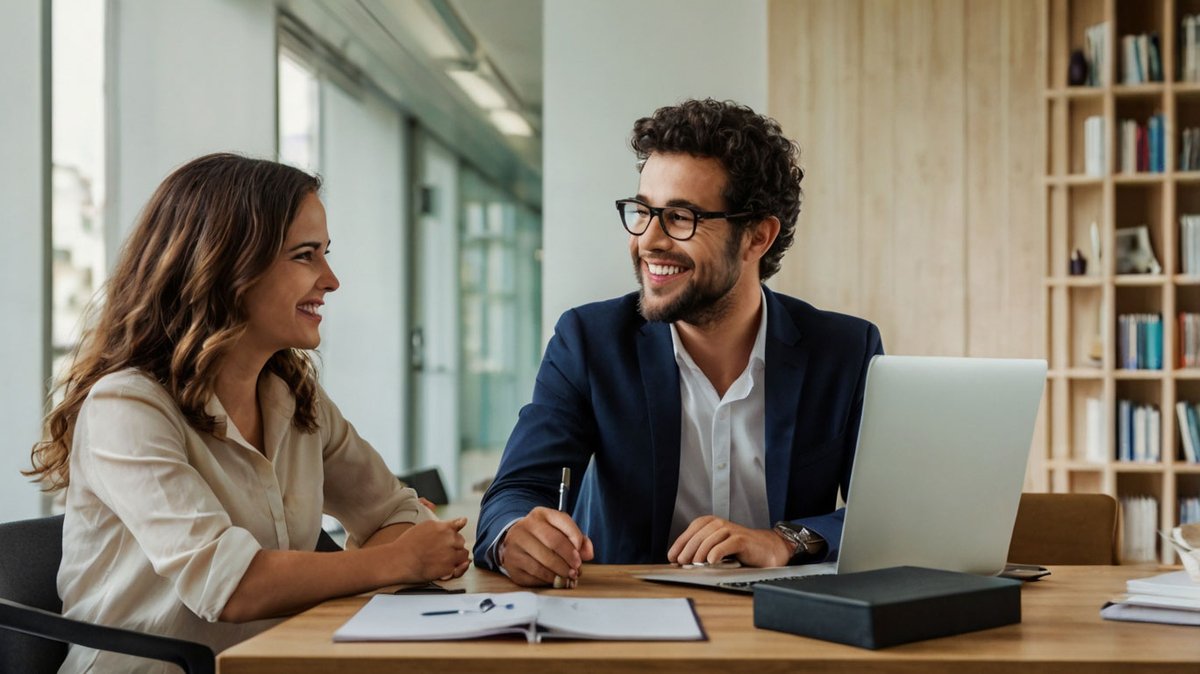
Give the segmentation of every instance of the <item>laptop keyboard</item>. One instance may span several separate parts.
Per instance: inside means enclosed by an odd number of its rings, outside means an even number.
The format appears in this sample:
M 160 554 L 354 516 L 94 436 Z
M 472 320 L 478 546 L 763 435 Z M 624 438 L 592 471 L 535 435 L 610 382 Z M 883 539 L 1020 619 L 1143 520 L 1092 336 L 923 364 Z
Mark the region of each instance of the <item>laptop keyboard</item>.
M 787 580 L 791 580 L 834 574 L 830 573 L 811 573 L 780 577 L 768 579 L 762 579 L 742 581 L 732 581 L 720 582 L 715 585 L 719 588 L 738 592 L 749 593 L 753 593 L 753 586 L 761 582 Z

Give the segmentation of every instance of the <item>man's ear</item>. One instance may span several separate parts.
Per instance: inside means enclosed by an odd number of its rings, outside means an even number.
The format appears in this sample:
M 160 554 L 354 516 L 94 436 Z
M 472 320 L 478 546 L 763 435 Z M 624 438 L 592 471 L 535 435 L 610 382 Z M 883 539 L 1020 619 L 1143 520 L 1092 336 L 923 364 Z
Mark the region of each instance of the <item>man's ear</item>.
M 778 236 L 782 225 L 776 216 L 768 216 L 755 223 L 748 229 L 746 234 L 748 246 L 744 254 L 744 260 L 756 262 L 762 258 L 769 250 Z

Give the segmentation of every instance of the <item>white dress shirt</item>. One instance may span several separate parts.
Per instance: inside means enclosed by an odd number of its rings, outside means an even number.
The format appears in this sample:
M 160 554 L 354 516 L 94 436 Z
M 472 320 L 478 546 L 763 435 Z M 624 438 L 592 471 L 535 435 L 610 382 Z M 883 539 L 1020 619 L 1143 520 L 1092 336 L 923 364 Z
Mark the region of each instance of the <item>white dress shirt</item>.
M 672 544 L 694 519 L 701 516 L 714 515 L 750 528 L 767 529 L 771 527 L 765 480 L 765 340 L 767 321 L 767 304 L 763 293 L 759 326 L 747 367 L 721 397 L 688 353 L 674 324 L 669 327 L 680 375 L 681 435 L 679 482 L 668 544 Z
M 290 423 L 296 401 L 285 383 L 273 375 L 262 376 L 257 390 L 263 419 L 264 455 L 244 440 L 214 395 L 205 410 L 219 421 L 218 433 L 202 433 L 190 426 L 168 392 L 145 374 L 131 369 L 105 376 L 95 384 L 81 408 L 73 436 L 58 587 L 65 617 L 196 641 L 220 651 L 275 624 L 273 620 L 236 624 L 216 621 L 259 549 L 314 550 L 324 511 L 343 522 L 352 544 L 360 544 L 385 525 L 430 519 L 432 514 L 419 504 L 414 490 L 403 488 L 374 449 L 359 436 L 323 391 L 318 388 L 318 431 L 304 434 Z M 165 672 L 178 670 L 164 663 L 72 646 L 60 672 Z

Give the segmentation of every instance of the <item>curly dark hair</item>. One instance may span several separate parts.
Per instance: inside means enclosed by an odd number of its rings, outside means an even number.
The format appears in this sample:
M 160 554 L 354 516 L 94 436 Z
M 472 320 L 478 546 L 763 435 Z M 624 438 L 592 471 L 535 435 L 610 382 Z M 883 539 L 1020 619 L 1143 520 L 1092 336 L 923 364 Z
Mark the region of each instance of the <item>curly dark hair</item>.
M 631 146 L 638 158 L 638 171 L 653 152 L 680 153 L 717 159 L 727 172 L 728 183 L 723 195 L 730 210 L 753 212 L 752 216 L 731 221 L 740 233 L 756 221 L 756 216 L 774 215 L 782 225 L 776 240 L 760 261 L 760 280 L 767 280 L 779 270 L 784 252 L 793 244 L 797 217 L 801 209 L 803 171 L 798 165 L 799 147 L 784 136 L 777 121 L 733 101 L 687 100 L 675 106 L 658 108 L 651 117 L 638 119 L 633 126 Z

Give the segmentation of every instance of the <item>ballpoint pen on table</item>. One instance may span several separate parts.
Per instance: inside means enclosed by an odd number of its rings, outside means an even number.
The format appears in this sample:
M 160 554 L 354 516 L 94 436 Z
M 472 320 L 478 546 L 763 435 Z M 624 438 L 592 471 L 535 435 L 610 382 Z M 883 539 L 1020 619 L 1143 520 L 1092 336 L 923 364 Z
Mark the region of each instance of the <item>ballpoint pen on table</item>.
M 496 608 L 508 609 L 512 609 L 516 606 L 511 603 L 506 604 L 502 606 L 496 605 L 491 598 L 485 598 L 480 603 L 478 609 L 452 609 L 428 611 L 421 613 L 422 616 L 433 616 L 452 615 L 476 613 L 486 613 Z
M 562 471 L 559 490 L 559 494 L 558 511 L 565 512 L 567 508 L 570 486 L 570 479 L 571 475 L 569 467 L 564 467 Z M 569 580 L 556 575 L 552 586 L 557 589 L 569 588 L 573 586 Z

